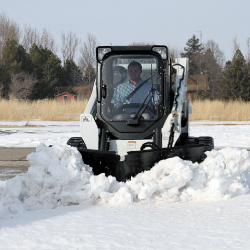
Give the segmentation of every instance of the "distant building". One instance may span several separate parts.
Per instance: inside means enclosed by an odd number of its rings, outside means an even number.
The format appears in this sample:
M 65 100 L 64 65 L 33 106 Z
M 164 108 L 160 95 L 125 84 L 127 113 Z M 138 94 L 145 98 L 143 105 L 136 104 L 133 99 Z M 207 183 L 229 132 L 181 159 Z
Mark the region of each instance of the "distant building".
M 76 94 L 75 97 L 75 99 L 81 100 L 82 99 L 89 99 L 90 95 L 91 95 L 93 86 L 73 86 L 72 89 Z M 66 86 L 62 87 L 59 87 L 58 92 L 59 92 L 58 95 L 61 93 L 64 93 L 68 91 L 69 87 L 70 86 Z
M 197 94 L 198 90 L 203 92 L 205 98 L 209 97 L 210 90 L 209 87 L 208 83 L 207 74 L 202 74 L 204 75 L 192 75 L 188 76 L 187 90 L 186 97 L 191 99 L 192 100 L 194 99 L 196 94 Z
M 75 100 L 75 96 L 77 96 L 67 92 L 62 92 L 64 93 L 61 93 L 55 96 L 58 102 L 59 101 L 64 101 L 68 102 L 66 101 L 71 101 Z

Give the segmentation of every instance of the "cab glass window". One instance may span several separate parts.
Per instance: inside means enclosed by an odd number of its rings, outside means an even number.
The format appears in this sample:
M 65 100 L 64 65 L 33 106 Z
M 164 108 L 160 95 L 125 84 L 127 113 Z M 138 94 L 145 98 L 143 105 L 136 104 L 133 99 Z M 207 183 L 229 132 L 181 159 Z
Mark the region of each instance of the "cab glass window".
M 102 95 L 101 108 L 102 115 L 104 119 L 112 121 L 126 121 L 130 119 L 137 119 L 147 121 L 157 120 L 163 114 L 160 111 L 162 100 L 162 79 L 159 73 L 159 63 L 157 57 L 150 55 L 116 55 L 110 57 L 106 60 L 104 62 L 102 70 L 102 86 L 104 91 Z

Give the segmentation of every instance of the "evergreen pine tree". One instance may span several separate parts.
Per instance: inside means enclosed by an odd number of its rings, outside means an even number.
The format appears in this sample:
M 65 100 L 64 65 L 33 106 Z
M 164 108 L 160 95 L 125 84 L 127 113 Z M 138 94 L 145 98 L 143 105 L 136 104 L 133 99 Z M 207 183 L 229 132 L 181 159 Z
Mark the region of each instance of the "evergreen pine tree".
M 185 52 L 181 53 L 181 56 L 189 58 L 189 73 L 190 75 L 199 74 L 202 72 L 202 58 L 204 47 L 203 49 L 202 44 L 199 43 L 199 40 L 194 34 L 193 37 L 189 39 L 187 43 L 185 44 L 187 45 L 184 49 Z
M 52 53 L 53 54 L 49 57 L 44 65 L 43 76 L 43 80 L 42 78 L 45 87 L 45 91 L 43 91 L 44 95 L 44 97 L 51 98 L 53 98 L 56 93 L 56 90 L 59 85 L 60 87 L 60 76 L 62 72 L 61 62 L 59 58 L 55 55 Z
M 249 69 L 245 59 L 243 55 L 240 50 L 241 49 L 237 49 L 234 55 L 232 62 L 227 62 L 225 70 L 223 73 L 222 85 L 221 86 L 219 97 L 223 99 L 229 100 L 230 99 L 232 100 L 241 99 L 245 101 L 249 101 L 250 99 L 250 84 Z
M 23 46 L 18 44 L 17 41 L 13 40 L 9 40 L 6 44 L 7 45 L 3 48 L 2 55 L 2 60 L 1 58 L 2 63 L 6 66 L 7 72 L 8 73 L 17 73 L 21 71 L 24 71 L 28 73 L 31 69 L 31 61 L 30 61 L 27 53 Z
M 64 74 L 64 79 L 62 79 L 62 82 L 63 86 L 81 86 L 83 83 L 83 75 L 80 69 L 73 60 L 69 60 L 67 59 L 65 63 L 63 68 Z
M 60 59 L 54 54 L 49 50 L 40 46 L 39 47 L 35 44 L 30 48 L 29 56 L 32 62 L 33 72 L 36 77 L 38 81 L 34 87 L 34 91 L 32 97 L 33 99 L 52 98 L 56 92 L 57 87 L 61 85 L 61 80 L 63 77 L 63 72 Z

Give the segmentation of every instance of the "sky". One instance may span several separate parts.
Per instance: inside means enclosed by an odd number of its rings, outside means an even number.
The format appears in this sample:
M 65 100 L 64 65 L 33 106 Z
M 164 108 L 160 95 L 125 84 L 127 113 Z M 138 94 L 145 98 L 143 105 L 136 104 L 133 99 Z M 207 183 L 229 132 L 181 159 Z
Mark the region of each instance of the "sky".
M 61 43 L 61 35 L 62 31 L 66 33 L 71 31 L 79 37 L 82 42 L 86 41 L 87 35 L 89 33 L 95 36 L 100 45 L 127 45 L 133 42 L 142 42 L 167 45 L 182 51 L 188 41 L 194 34 L 204 43 L 212 39 L 218 44 L 220 48 L 225 54 L 226 60 L 231 60 L 233 56 L 233 40 L 236 36 L 244 57 L 247 53 L 247 45 L 246 41 L 250 34 L 249 27 L 250 21 L 249 16 L 250 2 L 247 0 L 212 0 L 208 1 L 192 0 L 177 0 L 173 1 L 167 0 L 157 0 L 153 1 L 145 0 L 128 0 L 124 1 L 114 0 L 99 1 L 95 0 L 90 1 L 82 0 L 45 0 L 41 1 L 27 0 L 1 0 L 0 9 L 5 14 L 11 19 L 17 22 L 22 30 L 27 25 L 36 29 L 41 33 L 44 28 L 51 33 L 59 47 Z

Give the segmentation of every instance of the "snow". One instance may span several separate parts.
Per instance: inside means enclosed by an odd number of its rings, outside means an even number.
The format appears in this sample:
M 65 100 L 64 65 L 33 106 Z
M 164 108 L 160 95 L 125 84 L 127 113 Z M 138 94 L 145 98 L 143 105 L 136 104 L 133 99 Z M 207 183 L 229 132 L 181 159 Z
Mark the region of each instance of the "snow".
M 190 132 L 192 136 L 204 136 L 208 135 L 214 138 L 215 145 L 217 148 L 228 147 L 250 148 L 250 123 L 249 121 L 243 122 L 210 122 L 206 121 L 208 122 L 193 122 L 191 127 Z
M 50 122 L 44 121 L 32 121 L 12 122 L 8 122 L 0 121 L 0 147 L 36 147 L 42 142 L 48 145 L 52 145 L 56 143 L 61 145 L 65 145 L 70 137 L 75 137 L 80 136 L 80 131 L 79 127 L 81 122 L 64 122 L 48 121 Z
M 207 158 L 200 164 L 182 160 L 177 157 L 160 161 L 150 170 L 139 174 L 125 183 L 117 182 L 114 177 L 102 175 L 94 176 L 90 167 L 83 162 L 80 154 L 75 148 L 65 145 L 68 138 L 74 136 L 79 136 L 78 123 L 45 122 L 33 121 L 35 122 L 9 123 L 0 123 L 1 129 L 0 146 L 17 147 L 36 147 L 36 152 L 27 156 L 30 166 L 27 173 L 15 177 L 7 181 L 0 181 L 0 249 L 160 249 L 250 249 L 248 220 L 250 213 L 250 152 L 237 147 L 249 147 L 250 122 L 234 123 L 197 122 L 191 124 L 191 136 L 201 136 L 205 135 L 214 137 L 215 145 L 224 148 L 207 152 Z M 55 146 L 49 148 L 50 143 Z

